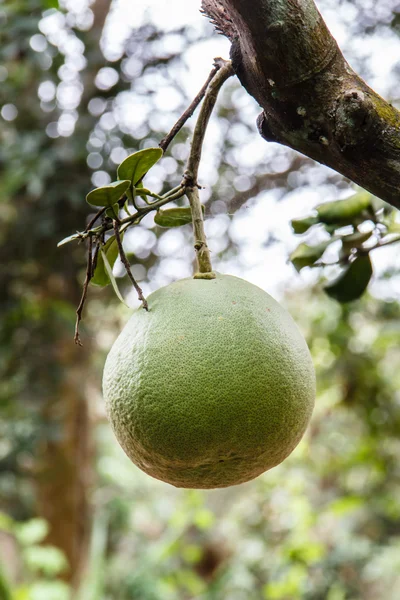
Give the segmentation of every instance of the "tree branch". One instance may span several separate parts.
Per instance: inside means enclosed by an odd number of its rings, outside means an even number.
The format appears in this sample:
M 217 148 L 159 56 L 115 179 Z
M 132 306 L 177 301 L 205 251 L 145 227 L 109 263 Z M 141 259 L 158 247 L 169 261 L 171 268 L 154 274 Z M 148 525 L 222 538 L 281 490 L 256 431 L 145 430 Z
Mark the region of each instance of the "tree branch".
M 192 116 L 205 94 L 209 84 L 212 80 L 220 67 L 219 63 L 218 65 L 214 66 L 209 75 L 206 81 L 198 93 L 189 106 L 180 117 L 171 130 L 159 143 L 159 147 L 165 152 L 173 139 L 182 128 L 185 124 L 188 119 Z
M 142 307 L 148 312 L 148 305 L 147 301 L 144 296 L 141 288 L 135 279 L 132 273 L 130 265 L 123 248 L 122 243 L 120 232 L 120 223 L 117 222 L 117 220 L 113 220 L 113 225 L 115 236 L 118 247 L 120 259 L 124 266 L 128 276 L 132 283 L 138 295 L 139 300 L 142 302 Z
M 204 138 L 208 123 L 216 101 L 219 90 L 225 81 L 234 74 L 231 62 L 220 58 L 215 60 L 215 64 L 219 64 L 219 70 L 209 84 L 194 130 L 189 157 L 184 175 L 184 183 L 188 186 L 198 186 L 197 178 Z
M 204 138 L 208 123 L 214 107 L 220 89 L 225 81 L 234 74 L 231 62 L 220 58 L 215 60 L 215 64 L 219 69 L 209 83 L 201 109 L 195 126 L 189 155 L 182 183 L 189 201 L 191 207 L 196 255 L 198 267 L 198 271 L 194 277 L 199 278 L 211 279 L 215 278 L 215 274 L 212 270 L 211 258 L 205 235 L 203 213 L 199 195 L 197 179 Z
M 262 192 L 279 187 L 286 188 L 288 185 L 288 176 L 292 173 L 297 171 L 304 165 L 313 163 L 306 158 L 296 155 L 290 164 L 288 168 L 281 172 L 275 173 L 263 173 L 257 176 L 250 188 L 249 188 L 244 191 L 236 193 L 227 203 L 227 209 L 229 213 L 237 212 L 246 202 L 258 196 Z
M 346 61 L 312 0 L 202 0 L 203 11 L 210 17 L 218 29 L 232 41 L 231 56 L 234 69 L 244 87 L 259 103 L 263 110 L 258 120 L 259 133 L 268 141 L 274 141 L 290 147 L 337 171 L 394 206 L 400 209 L 400 113 L 371 89 L 351 68 Z
M 89 237 L 88 246 L 87 260 L 87 264 L 85 280 L 83 286 L 82 295 L 78 306 L 76 310 L 76 319 L 74 339 L 76 345 L 82 346 L 82 344 L 79 333 L 79 325 L 82 318 L 82 313 L 86 300 L 88 289 L 89 284 L 91 279 L 93 275 L 93 261 L 92 252 L 93 242 L 92 237 Z

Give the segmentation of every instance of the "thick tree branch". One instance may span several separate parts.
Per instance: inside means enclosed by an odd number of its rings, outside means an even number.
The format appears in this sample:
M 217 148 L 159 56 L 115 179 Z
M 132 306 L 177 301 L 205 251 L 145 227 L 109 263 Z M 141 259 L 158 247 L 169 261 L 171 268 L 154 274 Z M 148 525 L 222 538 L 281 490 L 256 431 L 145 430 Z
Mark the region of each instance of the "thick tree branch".
M 234 68 L 243 86 L 259 103 L 263 110 L 258 120 L 258 127 L 264 138 L 290 147 L 332 168 L 396 207 L 400 209 L 400 113 L 371 89 L 348 65 L 312 0 L 202 0 L 203 11 L 210 17 L 218 29 L 232 41 L 231 56 Z

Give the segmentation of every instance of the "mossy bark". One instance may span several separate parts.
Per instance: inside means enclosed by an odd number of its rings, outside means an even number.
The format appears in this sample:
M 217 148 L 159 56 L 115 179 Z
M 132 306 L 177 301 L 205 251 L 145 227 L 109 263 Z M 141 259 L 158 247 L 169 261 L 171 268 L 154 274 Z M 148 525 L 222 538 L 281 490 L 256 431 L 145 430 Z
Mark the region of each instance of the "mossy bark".
M 312 0 L 202 0 L 203 10 L 213 21 L 217 28 L 232 41 L 231 54 L 233 66 L 243 86 L 259 103 L 263 110 L 258 119 L 259 132 L 265 139 L 286 145 L 337 171 L 394 206 L 400 209 L 400 113 L 371 89 L 349 66 Z

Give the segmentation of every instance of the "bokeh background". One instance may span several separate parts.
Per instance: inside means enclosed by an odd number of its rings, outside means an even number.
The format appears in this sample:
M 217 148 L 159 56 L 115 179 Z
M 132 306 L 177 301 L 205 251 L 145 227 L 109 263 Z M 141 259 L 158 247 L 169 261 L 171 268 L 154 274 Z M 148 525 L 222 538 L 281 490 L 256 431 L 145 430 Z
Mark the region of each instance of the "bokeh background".
M 220 491 L 182 491 L 147 477 L 129 462 L 116 442 L 106 420 L 101 394 L 101 374 L 106 354 L 130 313 L 110 289 L 91 288 L 82 330 L 83 349 L 73 345 L 75 314 L 85 273 L 85 250 L 80 244 L 56 247 L 60 239 L 83 228 L 92 215 L 84 196 L 93 188 L 114 180 L 117 165 L 131 152 L 159 143 L 205 80 L 215 55 L 228 56 L 229 45 L 199 13 L 199 1 L 125 0 L 17 0 L 0 5 L 0 255 L 0 600 L 223 600 L 396 600 L 400 594 L 400 262 L 397 245 L 372 253 L 376 276 L 362 300 L 342 306 L 325 296 L 317 268 L 296 272 L 287 257 L 298 243 L 289 219 L 304 216 L 319 202 L 348 196 L 355 191 L 350 181 L 286 148 L 260 140 L 255 125 L 258 106 L 233 79 L 225 86 L 208 130 L 200 176 L 206 208 L 206 227 L 215 269 L 246 278 L 274 295 L 289 309 L 309 342 L 317 372 L 318 400 L 310 428 L 296 451 L 281 465 L 250 483 Z M 382 95 L 400 107 L 400 3 L 396 0 L 319 0 L 318 5 L 351 65 Z M 192 273 L 191 228 L 161 230 L 150 215 L 124 239 L 125 248 L 145 293 Z M 162 193 L 181 182 L 192 125 L 190 121 L 146 180 L 147 187 Z M 115 266 L 119 284 L 130 307 L 138 305 L 120 264 Z

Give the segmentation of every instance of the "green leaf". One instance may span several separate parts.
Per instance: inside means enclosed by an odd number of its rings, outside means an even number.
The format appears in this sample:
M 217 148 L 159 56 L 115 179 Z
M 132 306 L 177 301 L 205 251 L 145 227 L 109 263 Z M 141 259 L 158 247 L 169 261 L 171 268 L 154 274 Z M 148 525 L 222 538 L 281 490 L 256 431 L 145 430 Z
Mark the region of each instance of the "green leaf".
M 146 195 L 148 192 L 147 188 L 144 188 L 143 184 L 140 180 L 140 182 L 135 185 L 137 186 L 134 186 L 134 195 L 138 195 L 142 197 L 145 202 L 148 203 L 147 195 Z M 132 200 L 133 198 L 131 189 L 129 189 L 127 193 L 128 197 Z M 144 193 L 141 193 L 143 189 Z
M 331 283 L 324 287 L 325 292 L 332 298 L 342 303 L 350 302 L 359 298 L 363 293 L 367 287 L 373 273 L 372 265 L 369 254 L 358 257 Z
M 43 519 L 39 518 L 30 519 L 24 523 L 19 524 L 16 529 L 16 536 L 21 545 L 28 546 L 40 543 L 46 536 L 48 532 L 49 528 L 47 522 Z
M 167 228 L 183 226 L 192 222 L 192 215 L 190 207 L 181 207 L 177 208 L 172 208 L 163 210 L 161 209 L 157 211 L 154 220 L 157 225 Z M 203 214 L 204 214 L 205 208 L 203 204 L 202 207 Z
M 139 186 L 135 187 L 135 195 L 144 196 L 148 195 L 146 194 L 151 194 L 151 191 L 148 189 L 138 185 Z
M 100 252 L 101 252 L 105 268 L 108 275 L 110 281 L 117 296 L 121 302 L 127 306 L 128 306 L 125 301 L 120 292 L 113 274 L 112 267 L 108 261 L 106 253 L 101 249 Z
M 361 232 L 357 231 L 355 233 L 348 235 L 342 237 L 342 241 L 343 247 L 348 249 L 355 248 L 359 248 L 366 241 L 372 236 L 373 231 L 365 232 Z
M 126 192 L 130 185 L 130 180 L 123 180 L 121 181 L 116 181 L 104 186 L 92 190 L 86 197 L 88 203 L 94 206 L 100 207 L 111 206 L 117 202 Z
M 103 258 L 103 253 L 107 256 L 107 260 L 111 267 L 112 268 L 118 256 L 119 252 L 118 245 L 114 234 L 107 241 L 105 245 L 101 248 L 102 252 L 99 251 L 97 258 L 97 262 L 93 277 L 92 276 L 91 282 L 92 284 L 103 287 L 110 284 L 111 282 L 106 269 Z M 121 234 L 121 241 L 123 238 L 123 234 Z
M 77 233 L 66 237 L 60 241 L 57 245 L 57 247 L 61 247 L 61 246 L 70 242 L 76 239 L 82 238 L 81 237 L 81 233 L 77 232 Z
M 329 506 L 329 512 L 331 512 L 336 516 L 340 517 L 342 516 L 360 509 L 365 505 L 365 501 L 363 498 L 355 496 L 345 496 L 333 501 Z
M 365 210 L 372 206 L 372 199 L 373 197 L 369 192 L 361 191 L 346 199 L 329 202 L 317 206 L 316 208 L 320 222 L 328 224 L 351 224 Z
M 107 209 L 105 214 L 112 219 L 115 219 L 116 216 L 118 216 L 119 210 L 119 205 L 120 204 L 116 203 L 111 206 L 111 207 Z
M 387 228 L 387 233 L 391 233 L 395 234 L 400 233 L 400 224 L 397 220 L 398 211 L 397 210 L 393 210 L 385 220 L 383 221 Z
M 71 589 L 65 582 L 58 580 L 54 580 L 38 579 L 29 586 L 29 592 L 26 600 L 69 600 L 71 597 Z M 18 596 L 13 600 L 25 600 L 25 597 L 23 599 Z
M 53 546 L 45 545 L 36 545 L 25 549 L 23 556 L 25 562 L 31 571 L 38 573 L 42 573 L 50 577 L 54 577 L 60 573 L 67 570 L 68 564 L 64 554 L 61 550 Z
M 136 186 L 141 179 L 149 170 L 153 166 L 159 161 L 163 154 L 162 148 L 146 148 L 130 155 L 120 164 L 117 171 L 118 179 L 123 180 L 129 180 L 132 186 Z
M 339 223 L 335 223 L 337 224 L 324 224 L 324 228 L 327 232 L 330 235 L 334 234 L 335 231 L 343 227 L 343 224 Z
M 206 530 L 211 528 L 215 521 L 215 517 L 213 513 L 209 509 L 205 508 L 201 508 L 200 510 L 196 511 L 193 517 L 193 522 L 198 528 L 202 530 Z
M 11 600 L 15 599 L 15 597 L 12 591 L 11 586 L 11 585 L 1 563 L 0 564 L 0 599 L 3 600 Z
M 291 221 L 291 225 L 295 234 L 302 234 L 309 230 L 312 226 L 319 223 L 319 219 L 315 216 L 311 216 L 301 219 L 295 219 Z
M 14 531 L 15 526 L 18 526 L 10 516 L 3 512 L 0 512 L 0 531 L 11 533 Z
M 300 244 L 292 253 L 290 256 L 290 260 L 298 272 L 303 268 L 309 266 L 313 265 L 316 261 L 320 259 L 323 254 L 328 246 L 333 240 L 329 240 L 319 244 L 315 246 L 311 246 L 304 243 Z

